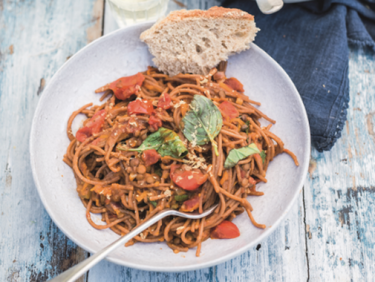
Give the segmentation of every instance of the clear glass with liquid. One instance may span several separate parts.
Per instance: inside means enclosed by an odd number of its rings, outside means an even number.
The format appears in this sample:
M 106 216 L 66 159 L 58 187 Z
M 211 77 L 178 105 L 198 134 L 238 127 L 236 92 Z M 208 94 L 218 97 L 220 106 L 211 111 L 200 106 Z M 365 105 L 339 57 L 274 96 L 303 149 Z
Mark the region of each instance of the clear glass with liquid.
M 157 20 L 165 15 L 167 8 L 169 0 L 109 0 L 108 2 L 112 13 L 120 27 L 123 27 L 146 21 Z

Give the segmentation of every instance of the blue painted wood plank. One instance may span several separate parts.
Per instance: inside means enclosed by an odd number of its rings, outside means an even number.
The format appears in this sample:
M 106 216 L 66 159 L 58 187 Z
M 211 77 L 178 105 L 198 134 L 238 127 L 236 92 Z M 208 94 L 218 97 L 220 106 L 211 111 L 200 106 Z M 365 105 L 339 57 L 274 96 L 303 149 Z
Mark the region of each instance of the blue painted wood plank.
M 349 75 L 350 81 L 350 101 L 348 113 L 348 119 L 341 138 L 330 152 L 322 153 L 313 150 L 310 168 L 310 178 L 306 181 L 305 192 L 307 235 L 310 276 L 312 281 L 373 281 L 375 277 L 374 259 L 375 245 L 374 241 L 375 225 L 373 218 L 375 214 L 375 179 L 373 171 L 375 163 L 374 157 L 375 143 L 374 125 L 375 93 L 375 66 L 374 53 L 369 50 L 358 49 L 353 47 L 350 53 Z
M 37 194 L 33 181 L 29 164 L 29 150 L 28 139 L 32 117 L 39 98 L 43 93 L 43 89 L 57 69 L 74 53 L 101 34 L 102 11 L 98 11 L 103 5 L 103 0 L 83 0 L 79 1 L 69 0 L 26 0 L 22 1 L 0 1 L 0 124 L 0 172 L 0 255 L 0 281 L 44 281 L 81 260 L 86 256 L 85 252 L 74 244 L 57 229 L 45 211 Z

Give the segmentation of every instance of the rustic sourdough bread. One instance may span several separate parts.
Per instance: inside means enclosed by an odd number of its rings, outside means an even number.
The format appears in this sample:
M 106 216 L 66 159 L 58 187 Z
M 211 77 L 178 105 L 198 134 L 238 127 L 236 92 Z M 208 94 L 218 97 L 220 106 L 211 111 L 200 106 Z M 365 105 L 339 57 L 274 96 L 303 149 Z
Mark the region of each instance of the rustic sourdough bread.
M 196 10 L 183 10 L 172 12 L 166 17 L 141 34 L 140 39 L 148 44 L 151 54 L 155 57 L 153 60 L 156 66 L 162 71 L 171 75 L 182 73 L 207 74 L 211 68 L 216 66 L 221 61 L 226 61 L 231 54 L 238 53 L 251 47 L 248 45 L 254 40 L 256 33 L 259 29 L 255 27 L 254 17 L 246 12 L 236 9 L 231 9 L 219 7 L 213 7 L 206 11 Z

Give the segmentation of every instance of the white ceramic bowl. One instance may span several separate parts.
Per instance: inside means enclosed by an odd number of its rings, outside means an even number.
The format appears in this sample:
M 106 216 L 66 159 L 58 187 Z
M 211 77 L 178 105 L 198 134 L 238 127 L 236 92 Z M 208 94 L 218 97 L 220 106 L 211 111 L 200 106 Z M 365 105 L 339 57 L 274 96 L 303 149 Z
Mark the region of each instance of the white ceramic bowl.
M 43 93 L 33 119 L 30 142 L 31 165 L 35 182 L 41 199 L 48 213 L 59 228 L 72 240 L 87 251 L 94 253 L 119 237 L 110 230 L 96 230 L 85 219 L 85 210 L 77 194 L 73 172 L 62 160 L 69 142 L 66 133 L 67 121 L 72 112 L 88 102 L 99 103 L 100 94 L 94 94 L 95 89 L 121 77 L 145 70 L 152 62 L 146 45 L 139 40 L 139 34 L 153 23 L 145 23 L 115 31 L 97 40 L 82 49 L 65 63 L 50 81 Z M 126 266 L 151 271 L 184 271 L 207 267 L 218 264 L 241 254 L 270 234 L 278 225 L 298 195 L 307 172 L 310 150 L 310 135 L 307 117 L 302 101 L 293 83 L 280 66 L 254 43 L 249 50 L 230 57 L 227 74 L 237 78 L 244 84 L 245 92 L 249 97 L 262 103 L 261 110 L 278 122 L 271 129 L 285 142 L 285 147 L 295 152 L 301 165 L 297 168 L 290 157 L 285 154 L 276 157 L 270 166 L 267 174 L 268 184 L 259 184 L 259 190 L 266 193 L 261 197 L 248 197 L 254 209 L 253 214 L 256 220 L 267 225 L 265 230 L 258 229 L 253 226 L 245 213 L 234 219 L 234 223 L 239 227 L 242 236 L 229 240 L 208 240 L 203 243 L 201 257 L 195 257 L 195 249 L 181 255 L 173 253 L 164 242 L 148 244 L 138 243 L 131 247 L 118 249 L 108 257 L 109 261 Z M 74 125 L 73 129 L 77 130 L 80 125 L 78 120 Z M 99 222 L 99 216 L 92 215 L 95 219 Z

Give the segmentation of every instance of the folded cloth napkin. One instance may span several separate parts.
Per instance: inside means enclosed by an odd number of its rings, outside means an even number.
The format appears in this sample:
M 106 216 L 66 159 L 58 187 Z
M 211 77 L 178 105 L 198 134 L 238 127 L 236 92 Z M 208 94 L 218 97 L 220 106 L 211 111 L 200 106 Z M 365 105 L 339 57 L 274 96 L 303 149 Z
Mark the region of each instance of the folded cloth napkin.
M 312 142 L 317 151 L 330 150 L 340 136 L 346 120 L 346 112 L 349 100 L 348 61 L 349 50 L 348 42 L 360 46 L 369 46 L 375 51 L 375 11 L 375 0 L 360 1 L 354 0 L 338 0 L 316 1 L 294 4 L 287 4 L 277 13 L 270 15 L 265 15 L 260 12 L 255 1 L 243 0 L 227 0 L 222 2 L 222 6 L 241 9 L 254 15 L 256 23 L 261 30 L 256 37 L 255 43 L 263 49 L 281 65 L 294 82 L 303 100 L 308 116 L 310 125 Z

